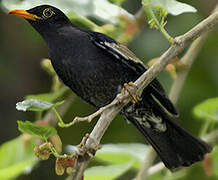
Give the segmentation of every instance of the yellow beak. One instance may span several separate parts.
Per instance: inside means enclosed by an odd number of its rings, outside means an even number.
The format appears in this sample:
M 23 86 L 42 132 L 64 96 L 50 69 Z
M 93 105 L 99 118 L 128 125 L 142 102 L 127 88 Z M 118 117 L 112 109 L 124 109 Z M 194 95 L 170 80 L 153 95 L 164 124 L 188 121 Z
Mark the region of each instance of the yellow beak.
M 38 20 L 36 19 L 41 19 L 41 17 L 39 17 L 36 15 L 29 13 L 25 10 L 13 9 L 15 10 L 10 10 L 8 13 L 13 15 L 27 19 L 34 21 Z

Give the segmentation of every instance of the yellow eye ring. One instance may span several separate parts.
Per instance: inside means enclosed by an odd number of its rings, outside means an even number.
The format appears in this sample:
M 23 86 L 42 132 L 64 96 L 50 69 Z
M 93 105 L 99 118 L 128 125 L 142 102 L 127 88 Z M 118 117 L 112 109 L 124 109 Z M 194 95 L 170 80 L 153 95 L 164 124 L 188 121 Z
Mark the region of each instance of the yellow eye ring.
M 49 18 L 55 14 L 50 8 L 46 8 L 43 12 L 43 16 L 47 18 Z

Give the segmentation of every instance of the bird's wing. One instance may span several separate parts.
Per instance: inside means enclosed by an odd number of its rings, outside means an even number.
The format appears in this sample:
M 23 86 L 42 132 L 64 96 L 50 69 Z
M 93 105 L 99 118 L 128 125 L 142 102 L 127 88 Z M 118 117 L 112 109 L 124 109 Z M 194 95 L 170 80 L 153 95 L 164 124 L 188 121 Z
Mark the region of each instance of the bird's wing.
M 135 70 L 136 70 L 140 69 L 140 73 L 143 73 L 147 69 L 146 67 L 140 59 L 136 57 L 136 55 L 132 52 L 125 46 L 117 42 L 113 39 L 103 34 L 96 32 L 90 32 L 92 31 L 88 32 L 88 33 L 93 43 L 98 47 L 104 50 L 109 53 L 115 57 L 123 63 L 127 65 L 131 68 Z M 155 78 L 146 89 L 153 95 L 155 101 L 157 100 L 164 108 L 172 114 L 174 115 L 178 115 L 177 111 L 172 103 L 169 99 L 161 85 Z
M 125 46 L 117 42 L 113 39 L 103 34 L 96 32 L 89 32 L 90 37 L 93 43 L 99 47 L 106 50 L 108 52 L 113 55 L 118 59 L 125 63 L 125 64 L 129 62 L 130 63 L 134 62 L 138 64 L 138 63 L 144 66 L 143 62 L 138 58 L 137 59 L 136 55 L 132 52 Z

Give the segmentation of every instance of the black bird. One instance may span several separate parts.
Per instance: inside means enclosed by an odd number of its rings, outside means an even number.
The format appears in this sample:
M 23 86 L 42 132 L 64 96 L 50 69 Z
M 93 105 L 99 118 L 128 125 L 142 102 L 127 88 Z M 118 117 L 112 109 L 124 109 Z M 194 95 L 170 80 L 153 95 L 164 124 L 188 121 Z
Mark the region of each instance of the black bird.
M 124 83 L 134 81 L 146 71 L 146 67 L 128 48 L 109 37 L 100 33 L 82 29 L 72 24 L 65 14 L 57 8 L 47 5 L 41 5 L 28 10 L 12 10 L 8 13 L 25 18 L 41 35 L 47 44 L 51 61 L 54 68 L 61 80 L 75 93 L 84 100 L 95 107 L 99 108 L 110 103 L 123 88 Z M 201 140 L 193 136 L 174 122 L 171 118 L 178 116 L 176 109 L 169 99 L 159 82 L 155 78 L 144 90 L 141 97 L 143 99 L 135 104 L 130 102 L 121 112 L 124 117 L 138 128 L 140 132 L 144 135 L 146 139 L 153 147 L 167 168 L 172 169 L 182 166 L 189 166 L 194 163 L 203 159 L 205 154 L 211 152 L 211 147 Z

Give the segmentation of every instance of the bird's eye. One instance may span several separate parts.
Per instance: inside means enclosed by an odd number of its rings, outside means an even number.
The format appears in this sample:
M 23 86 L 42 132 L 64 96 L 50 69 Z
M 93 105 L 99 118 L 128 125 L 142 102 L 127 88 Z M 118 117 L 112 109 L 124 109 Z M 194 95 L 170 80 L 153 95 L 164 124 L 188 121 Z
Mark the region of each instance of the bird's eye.
M 43 12 L 43 16 L 47 18 L 49 18 L 54 15 L 54 13 L 50 8 L 46 8 Z

